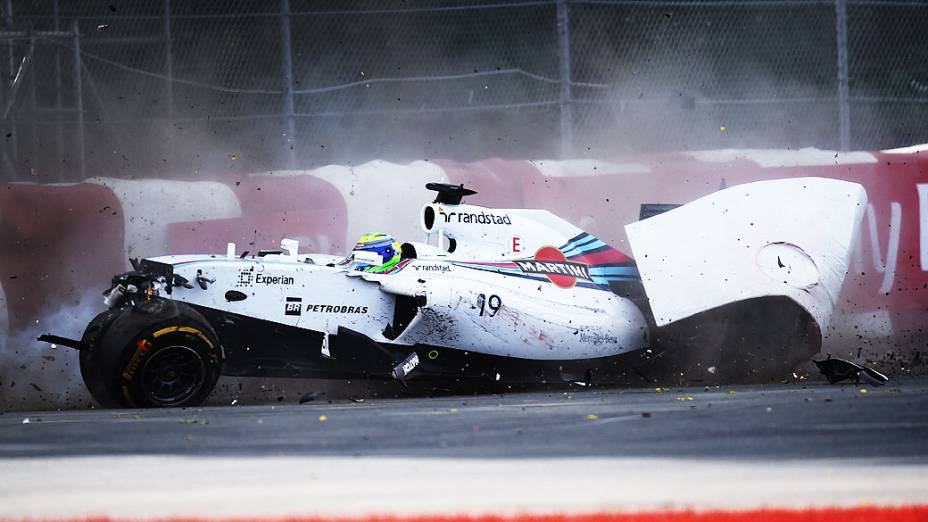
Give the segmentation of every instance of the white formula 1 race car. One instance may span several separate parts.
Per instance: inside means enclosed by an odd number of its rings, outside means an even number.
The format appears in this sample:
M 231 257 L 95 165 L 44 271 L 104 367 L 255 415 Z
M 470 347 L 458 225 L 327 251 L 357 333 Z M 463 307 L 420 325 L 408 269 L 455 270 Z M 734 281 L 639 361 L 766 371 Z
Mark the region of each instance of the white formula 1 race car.
M 546 210 L 492 209 L 464 204 L 461 198 L 476 193 L 459 185 L 428 184 L 439 196 L 418 213 L 426 241 L 402 243 L 400 261 L 380 273 L 358 269 L 367 251 L 345 257 L 299 253 L 296 241 L 283 239 L 280 251 L 238 256 L 232 243 L 225 255 L 175 255 L 131 261 L 135 270 L 115 276 L 104 299 L 109 309 L 95 317 L 79 341 L 50 335 L 40 339 L 80 349 L 81 375 L 94 398 L 106 407 L 171 407 L 197 405 L 207 398 L 220 375 L 325 378 L 429 379 L 447 383 L 481 380 L 508 383 L 608 382 L 615 375 L 661 353 L 713 353 L 696 365 L 734 377 L 749 362 L 757 379 L 776 378 L 818 353 L 848 266 L 850 252 L 866 202 L 865 189 L 851 182 L 814 178 L 756 182 L 728 188 L 625 227 L 636 261 Z

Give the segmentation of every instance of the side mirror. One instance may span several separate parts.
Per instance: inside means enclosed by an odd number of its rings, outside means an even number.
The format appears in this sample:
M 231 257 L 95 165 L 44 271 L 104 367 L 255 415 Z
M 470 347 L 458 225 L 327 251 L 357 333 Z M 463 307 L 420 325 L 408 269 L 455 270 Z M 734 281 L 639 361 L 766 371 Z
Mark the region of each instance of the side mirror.
M 296 258 L 298 254 L 299 242 L 298 240 L 287 238 L 281 239 L 280 246 L 281 250 L 285 251 L 289 257 Z

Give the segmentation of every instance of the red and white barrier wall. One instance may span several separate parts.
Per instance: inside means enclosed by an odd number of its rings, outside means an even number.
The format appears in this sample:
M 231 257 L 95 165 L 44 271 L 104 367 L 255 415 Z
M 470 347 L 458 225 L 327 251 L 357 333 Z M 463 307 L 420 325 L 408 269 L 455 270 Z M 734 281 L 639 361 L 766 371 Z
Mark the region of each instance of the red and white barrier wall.
M 104 289 L 112 275 L 127 268 L 127 257 L 169 253 L 224 252 L 227 241 L 236 242 L 240 251 L 276 247 L 281 237 L 299 238 L 304 251 L 345 252 L 359 235 L 372 230 L 388 232 L 401 239 L 421 239 L 416 214 L 432 195 L 423 188 L 427 181 L 462 183 L 480 190 L 469 202 L 490 206 L 547 208 L 630 254 L 622 226 L 638 219 L 640 203 L 684 203 L 724 187 L 756 180 L 808 176 L 832 177 L 859 182 L 867 188 L 869 201 L 850 276 L 845 285 L 836 322 L 848 351 L 873 338 L 921 341 L 928 316 L 928 148 L 913 147 L 891 151 L 843 153 L 813 149 L 789 150 L 724 150 L 642 156 L 618 163 L 585 159 L 561 161 L 516 161 L 493 159 L 470 163 L 447 161 L 417 161 L 404 166 L 375 160 L 358 166 L 329 166 L 313 170 L 274 172 L 201 181 L 91 179 L 78 184 L 0 184 L 0 336 L 6 320 L 10 331 L 21 331 L 42 316 L 76 300 L 89 286 Z

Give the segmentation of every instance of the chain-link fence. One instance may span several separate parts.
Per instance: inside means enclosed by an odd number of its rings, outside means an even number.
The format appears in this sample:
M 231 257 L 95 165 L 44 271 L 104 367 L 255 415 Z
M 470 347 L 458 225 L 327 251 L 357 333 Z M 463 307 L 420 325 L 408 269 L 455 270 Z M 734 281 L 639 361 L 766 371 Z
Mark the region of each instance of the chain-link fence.
M 491 157 L 536 158 L 592 156 L 605 159 L 638 152 L 739 147 L 806 147 L 874 149 L 928 142 L 928 5 L 921 2 L 866 0 L 566 0 L 449 2 L 274 0 L 117 0 L 86 2 L 4 0 L 0 54 L 3 141 L 0 156 L 4 179 L 55 181 L 97 175 L 190 177 L 208 173 L 238 173 L 382 159 L 401 161 L 429 158 L 469 160 Z

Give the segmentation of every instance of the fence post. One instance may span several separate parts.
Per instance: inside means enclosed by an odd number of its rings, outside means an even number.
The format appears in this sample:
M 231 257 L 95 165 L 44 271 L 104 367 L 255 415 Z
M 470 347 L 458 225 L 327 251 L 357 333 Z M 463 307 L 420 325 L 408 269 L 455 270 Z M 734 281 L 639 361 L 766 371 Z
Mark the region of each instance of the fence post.
M 78 20 L 74 19 L 72 22 L 73 42 L 72 40 L 73 54 L 74 82 L 75 108 L 77 116 L 77 126 L 76 130 L 78 154 L 78 160 L 80 180 L 86 179 L 85 151 L 84 118 L 84 113 L 82 93 L 82 81 L 80 47 L 80 36 Z
M 9 130 L 6 132 L 13 135 L 7 140 L 11 154 L 13 163 L 18 162 L 18 131 L 15 116 L 11 115 L 8 120 Z M 7 78 L 11 78 L 15 72 L 14 49 L 14 39 L 8 39 L 8 71 Z M 12 0 L 6 0 L 4 5 L 5 17 L 5 22 L 8 30 L 13 31 L 13 13 Z M 10 172 L 9 180 L 13 181 L 17 177 L 15 172 Z M 12 96 L 12 89 L 9 89 L 9 95 Z
M 293 97 L 293 79 L 290 22 L 290 13 L 289 0 L 281 0 L 280 7 L 280 22 L 282 53 L 282 66 L 284 93 L 284 110 L 286 119 L 288 166 L 291 170 L 296 169 L 295 136 L 294 108 Z
M 56 177 L 59 181 L 66 179 L 66 174 L 63 169 L 62 164 L 60 160 L 63 156 L 64 129 L 62 123 L 62 81 L 61 58 L 61 48 L 54 45 L 54 52 L 55 56 L 54 65 L 55 89 L 56 129 L 56 163 Z M 53 14 L 54 30 L 57 32 L 61 30 L 60 23 L 59 0 L 53 0 Z
M 33 59 L 28 62 L 29 70 L 24 70 L 23 74 L 29 74 L 29 103 L 32 114 L 30 120 L 30 153 L 29 164 L 34 174 L 39 172 L 38 157 L 39 157 L 38 144 L 38 129 L 37 125 L 38 115 L 38 107 L 36 79 L 36 65 L 35 52 L 36 38 L 30 38 L 30 51 L 33 55 Z M 32 27 L 29 31 L 32 32 Z
M 571 98 L 571 76 L 570 43 L 569 11 L 568 0 L 557 0 L 557 15 L 560 89 L 559 98 L 561 149 L 561 158 L 565 159 L 573 155 L 573 128 Z
M 848 49 L 847 20 L 847 0 L 835 0 L 837 59 L 837 64 L 839 135 L 840 149 L 844 151 L 850 150 L 850 117 L 849 94 Z
M 174 131 L 175 122 L 174 117 L 173 65 L 172 50 L 171 15 L 171 0 L 163 0 L 163 16 L 164 58 L 165 76 L 167 77 L 165 95 L 166 101 L 168 122 L 167 151 L 168 166 L 172 173 L 175 171 L 174 144 L 175 146 Z

